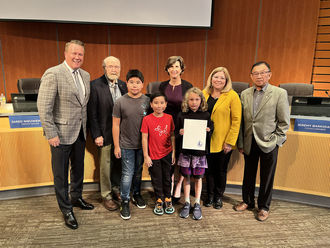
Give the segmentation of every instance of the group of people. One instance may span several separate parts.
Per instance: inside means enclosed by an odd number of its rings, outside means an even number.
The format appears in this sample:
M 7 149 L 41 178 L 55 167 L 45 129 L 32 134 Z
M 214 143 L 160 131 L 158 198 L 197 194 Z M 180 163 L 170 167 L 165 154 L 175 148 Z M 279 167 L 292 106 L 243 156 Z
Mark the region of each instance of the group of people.
M 73 206 L 86 210 L 91 210 L 95 207 L 82 198 L 85 147 L 88 124 L 93 141 L 98 146 L 100 167 L 100 189 L 104 207 L 110 211 L 120 209 L 120 214 L 123 219 L 130 219 L 130 202 L 132 190 L 132 201 L 139 208 L 145 208 L 146 204 L 141 194 L 141 182 L 143 163 L 148 167 L 156 199 L 153 211 L 156 215 L 171 214 L 175 212 L 175 205 L 180 198 L 182 183 L 184 191 L 184 204 L 178 216 L 186 219 L 192 212 L 192 218 L 198 220 L 202 218 L 201 202 L 202 178 L 206 174 L 207 196 L 203 206 L 221 209 L 223 205 L 222 199 L 225 191 L 228 165 L 232 151 L 237 146 L 245 158 L 244 177 L 242 189 L 244 200 L 233 208 L 237 211 L 242 211 L 256 207 L 254 198 L 257 168 L 260 159 L 260 182 L 257 219 L 263 221 L 268 218 L 278 151 L 278 147 L 284 143 L 289 125 L 289 109 L 286 91 L 268 83 L 272 73 L 268 63 L 263 61 L 255 63 L 252 67 L 250 76 L 254 84 L 239 96 L 232 88 L 231 78 L 227 69 L 223 67 L 217 67 L 209 75 L 205 89 L 201 90 L 181 78 L 185 65 L 182 56 L 170 56 L 165 67 L 170 79 L 160 83 L 159 89 L 148 97 L 142 91 L 144 84 L 143 74 L 138 70 L 129 70 L 126 76 L 126 82 L 119 80 L 121 67 L 119 59 L 112 56 L 105 58 L 103 62 L 104 75 L 90 83 L 90 75 L 80 67 L 83 63 L 85 50 L 83 42 L 73 39 L 65 45 L 65 62 L 47 70 L 42 77 L 38 98 L 38 110 L 45 135 L 50 145 L 56 197 L 66 225 L 75 230 L 79 226 L 73 212 Z M 192 130 L 185 130 L 185 123 L 189 120 L 205 120 L 207 129 L 201 131 L 206 135 L 205 145 L 198 149 L 183 146 L 184 134 Z M 193 206 L 190 201 L 190 181 L 192 177 L 195 182 L 195 197 Z M 175 167 L 179 172 L 179 177 L 174 188 Z M 69 164 L 70 168 L 70 197 L 68 178 Z

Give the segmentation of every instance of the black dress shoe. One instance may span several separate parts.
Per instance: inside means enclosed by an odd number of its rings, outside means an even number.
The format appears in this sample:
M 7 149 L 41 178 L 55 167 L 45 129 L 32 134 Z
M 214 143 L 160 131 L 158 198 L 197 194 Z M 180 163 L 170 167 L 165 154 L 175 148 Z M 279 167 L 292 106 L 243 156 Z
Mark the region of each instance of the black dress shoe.
M 208 198 L 204 203 L 204 206 L 207 207 L 211 207 L 212 206 L 214 202 L 212 198 Z
M 76 219 L 72 211 L 71 211 L 67 213 L 63 213 L 64 218 L 66 226 L 67 226 L 72 229 L 76 229 L 78 228 L 78 224 Z
M 176 197 L 172 196 L 172 204 L 175 205 L 179 203 L 177 202 L 179 202 L 181 198 L 180 197 Z
M 75 207 L 78 207 L 84 210 L 93 210 L 94 208 L 94 206 L 92 204 L 88 203 L 81 198 L 76 199 L 78 200 L 72 201 L 72 205 Z
M 217 199 L 216 199 L 213 205 L 214 208 L 217 209 L 221 209 L 223 205 L 223 203 L 221 199 L 221 198 Z

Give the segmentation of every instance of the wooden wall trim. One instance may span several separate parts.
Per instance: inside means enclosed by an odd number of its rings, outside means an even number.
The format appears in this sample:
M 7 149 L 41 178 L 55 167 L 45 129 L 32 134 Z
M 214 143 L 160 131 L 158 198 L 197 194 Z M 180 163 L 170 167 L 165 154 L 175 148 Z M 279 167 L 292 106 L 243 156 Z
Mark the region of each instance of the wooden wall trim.
M 186 28 L 159 28 L 147 27 L 58 23 L 12 21 L 0 22 L 0 41 L 2 45 L 3 57 L 1 61 L 0 82 L 0 92 L 6 92 L 8 101 L 10 93 L 17 92 L 17 79 L 27 77 L 41 77 L 46 69 L 62 62 L 64 58 L 63 51 L 65 42 L 72 39 L 82 39 L 86 44 L 86 55 L 83 68 L 90 72 L 92 80 L 104 74 L 100 63 L 108 55 L 118 56 L 122 63 L 121 79 L 125 79 L 127 69 L 137 68 L 142 71 L 146 79 L 145 88 L 149 82 L 167 80 L 168 76 L 163 69 L 167 58 L 172 55 L 180 55 L 184 57 L 187 67 L 183 77 L 198 87 L 203 88 L 209 74 L 215 67 L 224 66 L 228 69 L 233 81 L 241 81 L 250 82 L 249 71 L 252 64 L 257 60 L 266 60 L 271 64 L 273 71 L 272 83 L 276 85 L 280 83 L 295 82 L 311 83 L 313 66 L 321 67 L 330 62 L 329 47 L 324 41 L 330 40 L 327 25 L 330 25 L 330 17 L 324 16 L 319 18 L 320 0 L 234 0 L 214 0 L 214 8 L 213 25 L 212 29 Z M 317 51 L 315 52 L 316 32 L 322 33 L 321 40 L 316 43 Z M 329 8 L 328 1 L 321 1 L 323 9 Z M 320 74 L 321 70 L 315 70 L 315 74 Z M 328 15 L 329 10 L 320 12 Z M 321 57 L 314 59 L 314 53 Z
M 327 97 L 330 89 L 330 0 L 321 0 L 320 3 L 318 26 L 316 40 L 316 45 L 314 59 L 312 79 L 311 80 L 314 86 L 314 96 L 320 96 Z

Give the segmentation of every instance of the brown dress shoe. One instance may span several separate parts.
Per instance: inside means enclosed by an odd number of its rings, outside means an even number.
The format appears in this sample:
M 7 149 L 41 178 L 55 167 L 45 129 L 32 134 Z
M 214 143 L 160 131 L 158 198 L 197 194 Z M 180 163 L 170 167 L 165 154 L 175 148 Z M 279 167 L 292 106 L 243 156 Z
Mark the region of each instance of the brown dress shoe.
M 103 203 L 105 208 L 110 211 L 113 211 L 118 209 L 120 207 L 116 204 L 118 203 L 113 202 L 115 201 L 111 199 L 110 200 L 104 199 Z
M 248 204 L 247 204 L 243 202 L 239 203 L 238 205 L 234 206 L 234 209 L 237 211 L 243 211 L 247 209 L 248 209 Z
M 121 199 L 120 192 L 115 192 L 117 193 L 113 193 L 113 199 L 119 202 L 123 201 Z
M 263 210 L 264 209 L 260 210 L 259 211 L 257 216 L 257 220 L 262 221 L 264 221 L 268 219 L 269 215 L 269 211 Z

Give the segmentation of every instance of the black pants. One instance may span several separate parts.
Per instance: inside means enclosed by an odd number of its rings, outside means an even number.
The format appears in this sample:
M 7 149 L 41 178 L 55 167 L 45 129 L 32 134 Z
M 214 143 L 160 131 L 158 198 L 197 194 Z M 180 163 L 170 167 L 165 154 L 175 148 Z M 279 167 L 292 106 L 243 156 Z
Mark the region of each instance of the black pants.
M 226 187 L 227 173 L 228 165 L 232 152 L 232 151 L 226 154 L 222 151 L 221 152 L 215 153 L 211 153 L 207 155 L 208 168 L 206 173 L 207 187 L 208 198 L 216 200 L 224 196 L 223 195 Z
M 81 128 L 80 134 L 77 139 L 73 144 L 69 145 L 63 145 L 61 144 L 57 147 L 49 146 L 51 147 L 52 163 L 52 167 L 54 178 L 54 183 L 56 196 L 60 210 L 65 213 L 72 210 L 72 205 L 68 195 L 68 181 L 69 159 L 71 162 L 70 180 L 71 184 L 70 191 L 71 200 L 74 201 L 82 195 L 84 172 L 85 139 Z
M 151 176 L 152 183 L 154 190 L 156 199 L 160 198 L 164 201 L 164 197 L 170 198 L 171 196 L 171 170 L 172 164 L 171 166 L 172 158 L 172 153 L 171 153 L 166 156 L 158 160 L 152 160 L 153 164 L 152 167 L 149 167 L 149 172 Z
M 259 157 L 260 159 L 260 185 L 258 199 L 258 207 L 260 210 L 263 209 L 269 211 L 269 209 L 272 197 L 273 185 L 277 161 L 278 151 L 278 146 L 275 147 L 271 152 L 267 153 L 262 152 L 256 142 L 254 138 L 252 140 L 250 155 L 244 155 L 245 163 L 243 185 L 242 189 L 243 195 L 243 201 L 251 207 L 254 207 L 255 203 L 254 197 L 255 191 L 256 176 L 257 172 Z

